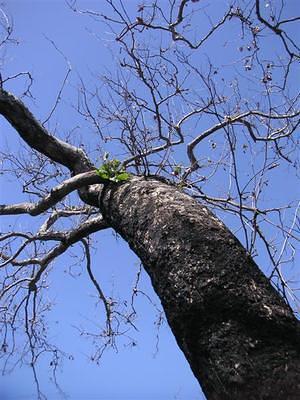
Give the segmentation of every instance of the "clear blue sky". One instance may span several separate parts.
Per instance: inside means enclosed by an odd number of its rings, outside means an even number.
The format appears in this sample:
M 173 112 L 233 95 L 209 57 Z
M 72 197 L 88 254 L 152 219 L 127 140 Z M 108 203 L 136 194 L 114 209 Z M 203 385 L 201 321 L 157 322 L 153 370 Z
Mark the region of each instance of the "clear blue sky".
M 93 349 L 92 343 L 79 335 L 77 327 L 85 326 L 97 330 L 97 319 L 102 308 L 95 308 L 94 289 L 88 280 L 83 267 L 77 266 L 71 269 L 76 278 L 67 273 L 72 262 L 69 256 L 63 256 L 54 265 L 50 279 L 49 298 L 53 298 L 55 304 L 48 316 L 52 341 L 69 354 L 74 356 L 74 360 L 65 360 L 58 374 L 58 381 L 71 400 L 108 399 L 190 400 L 203 398 L 200 388 L 166 323 L 160 329 L 157 350 L 157 311 L 144 296 L 139 297 L 137 303 L 139 314 L 136 324 L 139 331 L 132 333 L 137 345 L 133 347 L 129 346 L 126 337 L 120 344 L 118 353 L 111 351 L 105 353 L 100 365 L 96 365 L 88 359 Z M 72 107 L 77 101 L 78 78 L 82 77 L 87 83 L 95 81 L 95 76 L 115 68 L 113 56 L 107 47 L 111 38 L 105 25 L 87 17 L 76 15 L 68 8 L 63 0 L 49 1 L 7 0 L 5 9 L 14 21 L 14 36 L 20 41 L 17 46 L 11 45 L 4 54 L 5 60 L 4 70 L 6 74 L 12 75 L 21 71 L 30 71 L 34 80 L 32 94 L 37 99 L 27 103 L 38 119 L 44 120 L 50 112 L 66 72 L 65 58 L 52 46 L 52 40 L 72 65 L 72 73 L 64 90 L 62 102 L 50 122 L 49 128 L 64 135 L 76 127 L 76 142 L 86 141 L 90 127 L 80 119 Z M 93 269 L 107 295 L 130 299 L 130 291 L 134 283 L 139 261 L 120 238 L 116 238 L 110 230 L 98 234 L 93 253 Z M 35 387 L 30 368 L 23 366 L 15 369 L 10 376 L 0 377 L 0 400 L 34 399 Z M 23 200 L 21 184 L 0 176 L 2 184 L 0 203 L 10 203 Z M 38 369 L 42 391 L 52 400 L 61 398 L 49 378 L 49 366 L 46 359 Z M 0 122 L 1 145 L 17 149 L 20 144 L 16 134 L 2 118 Z M 286 186 L 284 195 L 279 188 L 271 194 L 274 199 L 293 194 L 293 183 L 288 183 L 284 174 L 279 174 L 277 180 Z M 142 274 L 142 288 L 159 308 L 159 301 L 153 291 L 147 277 Z M 88 9 L 106 9 L 105 4 L 101 0 L 80 2 Z M 21 80 L 11 83 L 10 90 L 19 96 L 26 85 Z M 24 226 L 32 224 L 31 220 L 19 218 L 6 218 L 5 222 Z M 129 0 L 125 2 L 129 12 L 133 11 L 141 1 Z M 296 8 L 298 0 L 290 0 L 290 8 Z M 218 5 L 228 2 L 215 0 L 217 13 Z M 219 53 L 216 57 L 222 58 L 224 54 Z M 73 252 L 78 255 L 78 248 Z

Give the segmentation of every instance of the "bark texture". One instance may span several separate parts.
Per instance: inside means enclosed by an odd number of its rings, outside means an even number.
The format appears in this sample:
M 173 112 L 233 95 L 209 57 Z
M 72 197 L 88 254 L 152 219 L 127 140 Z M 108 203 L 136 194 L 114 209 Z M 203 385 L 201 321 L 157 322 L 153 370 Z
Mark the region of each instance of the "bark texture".
M 103 191 L 100 200 L 100 207 L 106 220 L 127 241 L 134 252 L 139 256 L 152 280 L 153 286 L 161 301 L 171 328 L 194 373 L 209 400 L 260 399 L 296 400 L 300 398 L 300 327 L 290 308 L 278 294 L 233 234 L 211 212 L 175 187 L 152 178 L 133 178 L 129 183 L 107 185 Z

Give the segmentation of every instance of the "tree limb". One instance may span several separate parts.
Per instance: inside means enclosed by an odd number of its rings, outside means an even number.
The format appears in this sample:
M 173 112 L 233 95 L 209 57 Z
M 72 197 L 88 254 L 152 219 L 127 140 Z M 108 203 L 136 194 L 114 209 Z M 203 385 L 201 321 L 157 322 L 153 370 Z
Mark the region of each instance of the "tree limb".
M 35 118 L 23 102 L 10 93 L 1 88 L 0 91 L 0 112 L 6 119 L 16 130 L 25 142 L 32 148 L 43 154 L 52 160 L 66 167 L 74 174 L 82 173 L 89 170 L 94 167 L 82 149 L 78 148 L 50 135 L 44 127 Z
M 106 181 L 98 176 L 95 171 L 88 172 L 82 173 L 68 179 L 51 190 L 49 194 L 37 203 L 22 203 L 11 205 L 0 205 L 0 215 L 11 215 L 22 214 L 26 213 L 32 216 L 38 215 L 44 212 L 61 200 L 68 194 L 75 190 L 88 185 L 99 183 L 105 183 Z

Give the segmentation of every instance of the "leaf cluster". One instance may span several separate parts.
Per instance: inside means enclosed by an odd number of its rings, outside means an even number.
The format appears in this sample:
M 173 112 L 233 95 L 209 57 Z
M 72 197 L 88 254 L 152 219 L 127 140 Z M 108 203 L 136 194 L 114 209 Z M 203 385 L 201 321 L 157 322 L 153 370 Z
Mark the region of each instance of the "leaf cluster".
M 127 181 L 130 177 L 130 174 L 126 172 L 125 168 L 123 166 L 119 160 L 115 159 L 112 160 L 108 161 L 107 161 L 103 163 L 103 165 L 95 172 L 103 179 L 105 179 L 116 183 L 121 182 Z

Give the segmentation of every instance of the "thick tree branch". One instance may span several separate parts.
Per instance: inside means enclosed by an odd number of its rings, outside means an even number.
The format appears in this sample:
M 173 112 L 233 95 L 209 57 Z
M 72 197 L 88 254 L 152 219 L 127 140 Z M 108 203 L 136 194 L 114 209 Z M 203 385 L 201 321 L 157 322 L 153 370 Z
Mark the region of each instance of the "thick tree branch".
M 88 207 L 72 207 L 69 209 L 55 209 L 47 219 L 42 225 L 39 230 L 39 233 L 44 233 L 48 231 L 51 226 L 53 226 L 58 219 L 63 218 L 64 218 L 76 215 L 84 215 L 82 214 L 88 215 L 97 214 L 100 212 L 96 209 L 92 210 L 92 208 Z M 1 242 L 1 238 L 0 236 L 0 240 Z
M 11 205 L 0 205 L 0 215 L 9 215 L 24 214 L 26 213 L 35 216 L 40 214 L 44 212 L 61 200 L 68 194 L 77 189 L 81 188 L 81 187 L 98 183 L 105 183 L 106 181 L 98 176 L 95 171 L 85 172 L 86 173 L 79 174 L 65 181 L 54 188 L 53 188 L 49 194 L 37 203 L 22 203 Z
M 93 167 L 92 164 L 82 149 L 73 146 L 61 140 L 50 135 L 44 127 L 35 118 L 23 102 L 18 99 L 10 93 L 1 88 L 0 91 L 0 112 L 15 129 L 26 143 L 32 148 L 43 154 L 52 160 L 66 167 L 74 174 L 85 172 L 89 170 Z

